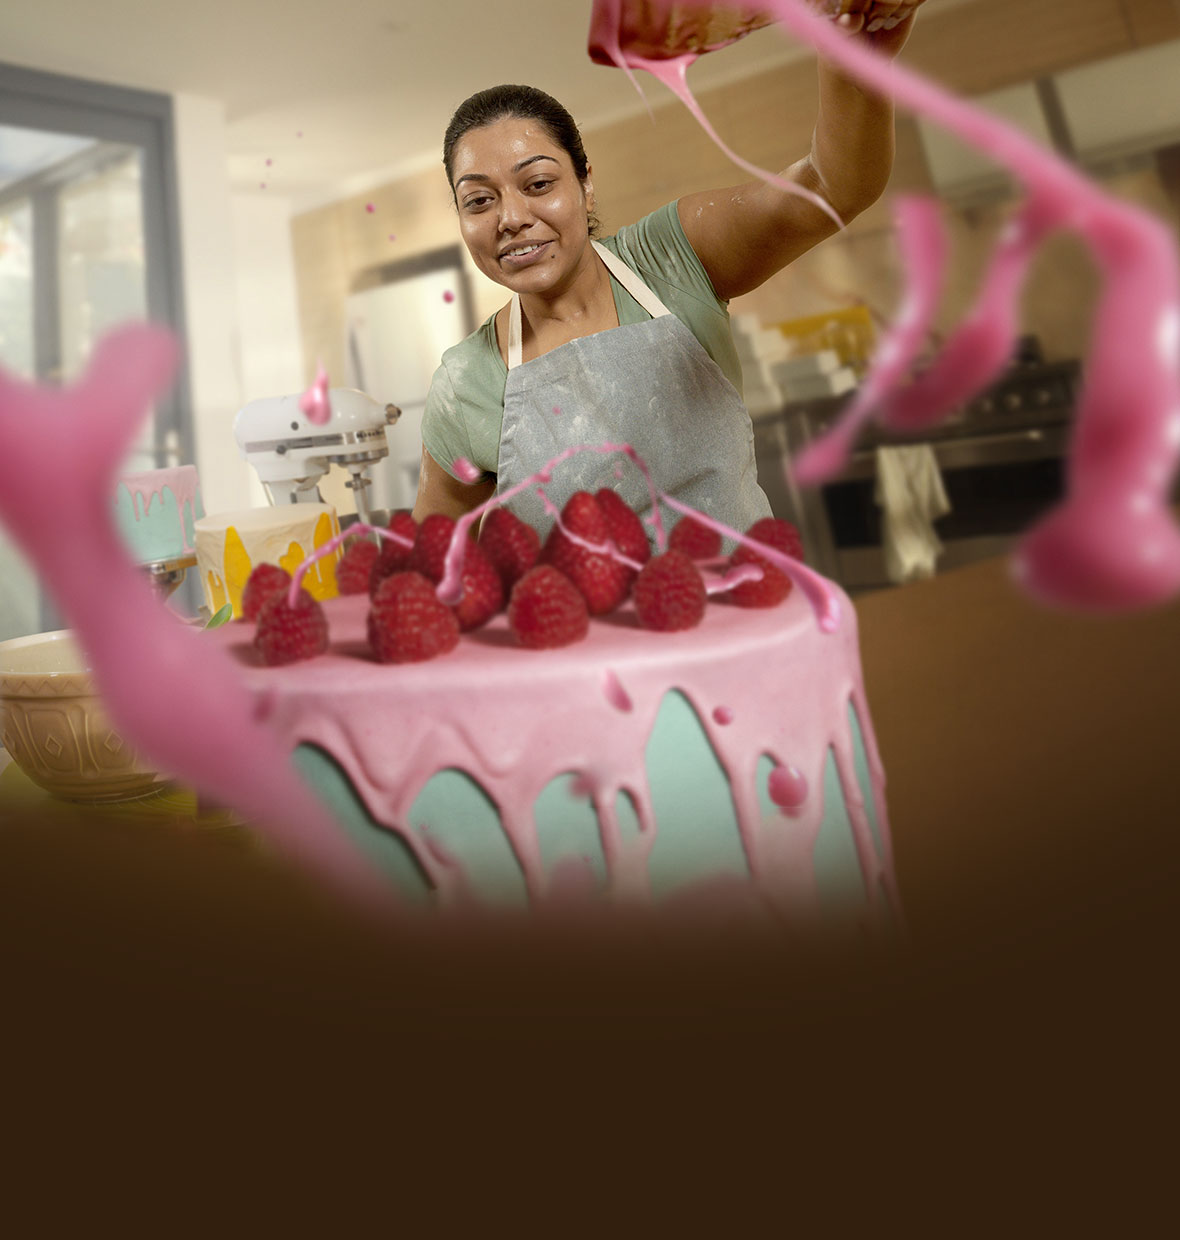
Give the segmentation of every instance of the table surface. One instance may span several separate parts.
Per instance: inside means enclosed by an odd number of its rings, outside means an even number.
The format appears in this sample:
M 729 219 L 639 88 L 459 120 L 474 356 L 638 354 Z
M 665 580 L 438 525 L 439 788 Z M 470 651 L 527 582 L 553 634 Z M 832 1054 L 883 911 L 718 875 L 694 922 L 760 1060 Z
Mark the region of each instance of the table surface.
M 1048 890 L 1086 881 L 1113 892 L 1152 881 L 1159 865 L 1175 852 L 1171 839 L 1180 820 L 1180 781 L 1175 773 L 1180 717 L 1180 605 L 1113 618 L 1051 612 L 1028 599 L 1011 583 L 1005 560 L 989 560 L 894 590 L 861 596 L 856 602 L 868 698 L 887 775 L 887 795 L 902 897 L 915 928 L 946 916 L 957 900 L 978 900 L 981 915 L 1011 899 L 1043 903 Z

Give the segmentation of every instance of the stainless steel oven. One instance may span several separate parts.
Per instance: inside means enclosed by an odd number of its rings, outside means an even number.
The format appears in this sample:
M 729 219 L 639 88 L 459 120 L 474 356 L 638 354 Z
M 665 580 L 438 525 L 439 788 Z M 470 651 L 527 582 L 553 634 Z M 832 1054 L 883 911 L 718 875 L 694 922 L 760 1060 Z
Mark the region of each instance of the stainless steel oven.
M 952 510 L 934 524 L 945 549 L 938 561 L 939 571 L 1007 552 L 1017 536 L 1064 495 L 1065 459 L 1080 371 L 1078 363 L 1047 364 L 1036 362 L 1014 366 L 999 384 L 969 405 L 953 413 L 945 423 L 916 437 L 884 436 L 868 428 L 845 472 L 817 490 L 797 491 L 785 475 L 784 464 L 827 428 L 845 406 L 849 397 L 798 403 L 754 424 L 760 479 L 776 513 L 798 524 L 810 564 L 851 591 L 889 586 L 885 566 L 882 513 L 876 501 L 877 447 L 889 444 L 928 443 L 938 463 Z

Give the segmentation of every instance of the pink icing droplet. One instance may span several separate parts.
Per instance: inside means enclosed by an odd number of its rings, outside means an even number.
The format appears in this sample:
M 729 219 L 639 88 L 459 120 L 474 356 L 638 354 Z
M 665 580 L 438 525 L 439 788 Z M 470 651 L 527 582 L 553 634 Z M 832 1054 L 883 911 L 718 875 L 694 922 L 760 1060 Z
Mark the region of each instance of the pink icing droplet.
M 388 238 L 390 242 L 396 241 L 396 234 L 389 234 Z
M 445 290 L 442 295 L 444 302 L 449 304 L 454 302 L 455 298 L 454 292 L 450 290 Z
M 560 406 L 554 405 L 552 408 L 552 413 L 556 416 L 561 416 L 562 410 Z
M 317 425 L 324 425 L 330 420 L 331 408 L 328 393 L 328 374 L 320 362 L 315 380 L 310 388 L 301 395 L 298 406 L 311 422 Z
M 266 190 L 267 186 L 266 182 L 260 182 L 260 189 Z
M 718 706 L 712 712 L 714 721 L 720 725 L 725 726 L 733 722 L 734 717 L 734 713 L 732 709 L 726 706 Z
M 770 774 L 768 781 L 768 793 L 772 802 L 784 810 L 791 811 L 800 808 L 806 801 L 808 794 L 808 784 L 804 775 L 791 766 L 778 766 Z
M 610 704 L 621 712 L 628 713 L 633 710 L 633 704 L 630 697 L 612 669 L 605 669 L 602 675 L 602 682 L 604 695 Z
M 272 158 L 267 158 L 265 161 L 266 166 L 272 166 L 273 162 Z
M 371 214 L 375 212 L 375 205 L 371 202 L 366 204 L 365 208 L 366 212 Z
M 482 477 L 483 472 L 465 457 L 456 457 L 452 466 L 456 477 L 466 483 L 473 483 Z

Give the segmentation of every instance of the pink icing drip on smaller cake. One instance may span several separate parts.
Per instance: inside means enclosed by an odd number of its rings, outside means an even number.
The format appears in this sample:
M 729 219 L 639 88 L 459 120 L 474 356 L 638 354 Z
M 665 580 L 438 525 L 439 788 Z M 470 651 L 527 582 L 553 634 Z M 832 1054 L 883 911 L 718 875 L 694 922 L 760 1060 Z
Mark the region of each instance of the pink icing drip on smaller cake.
M 154 470 L 122 475 L 120 482 L 127 487 L 132 497 L 133 511 L 138 521 L 149 514 L 153 500 L 158 498 L 163 505 L 163 492 L 165 488 L 171 490 L 174 498 L 184 551 L 191 553 L 194 549 L 188 537 L 188 527 L 185 520 L 185 509 L 187 505 L 191 522 L 198 518 L 199 483 L 195 469 L 182 467 L 177 469 Z

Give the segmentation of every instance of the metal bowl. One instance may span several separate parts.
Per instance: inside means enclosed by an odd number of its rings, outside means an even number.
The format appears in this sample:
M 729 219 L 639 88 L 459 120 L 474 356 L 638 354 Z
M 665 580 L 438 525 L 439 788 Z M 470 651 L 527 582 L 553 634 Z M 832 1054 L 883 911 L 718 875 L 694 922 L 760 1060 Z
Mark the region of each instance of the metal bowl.
M 166 778 L 143 763 L 107 718 L 72 632 L 63 630 L 0 642 L 0 742 L 31 781 L 55 796 L 71 801 L 104 802 L 134 799 L 155 792 L 167 783 Z

